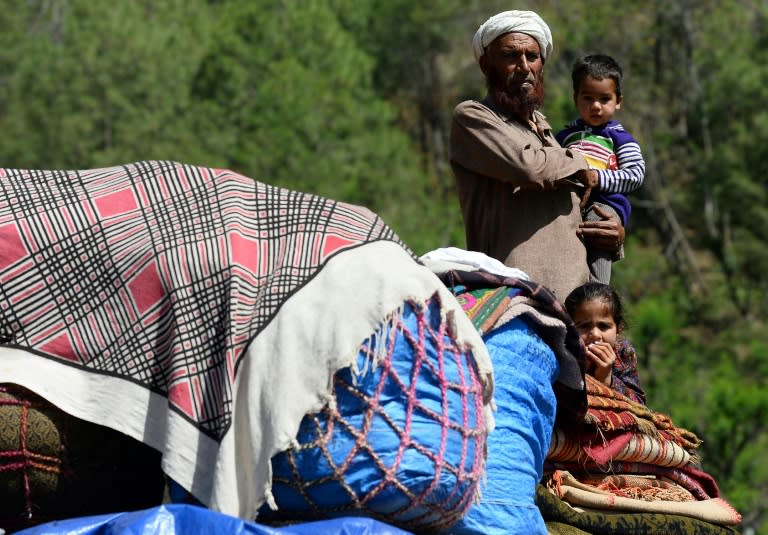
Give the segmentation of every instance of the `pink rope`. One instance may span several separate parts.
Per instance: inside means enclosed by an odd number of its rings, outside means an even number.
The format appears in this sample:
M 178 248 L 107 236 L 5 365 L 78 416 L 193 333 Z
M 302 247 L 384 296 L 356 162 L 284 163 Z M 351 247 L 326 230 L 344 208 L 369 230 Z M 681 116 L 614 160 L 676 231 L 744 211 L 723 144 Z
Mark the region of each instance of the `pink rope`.
M 29 478 L 28 464 L 25 460 L 23 474 L 25 505 L 25 512 L 28 519 L 32 519 L 32 496 Z M 28 404 L 22 405 L 21 432 L 21 450 L 25 456 L 28 452 L 27 447 L 27 420 L 29 408 Z

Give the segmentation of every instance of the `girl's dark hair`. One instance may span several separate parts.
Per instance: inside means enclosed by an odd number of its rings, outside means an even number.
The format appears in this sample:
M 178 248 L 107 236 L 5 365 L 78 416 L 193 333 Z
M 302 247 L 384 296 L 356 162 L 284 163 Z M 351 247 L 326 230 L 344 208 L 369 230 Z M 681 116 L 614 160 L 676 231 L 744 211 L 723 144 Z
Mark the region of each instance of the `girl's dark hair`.
M 578 93 L 582 80 L 588 76 L 598 80 L 609 79 L 614 80 L 616 96 L 621 99 L 622 93 L 622 84 L 623 72 L 620 66 L 611 56 L 600 54 L 595 54 L 582 57 L 575 62 L 572 68 L 572 79 L 574 95 Z
M 588 282 L 576 288 L 565 298 L 564 305 L 569 315 L 573 316 L 576 309 L 583 303 L 587 301 L 597 300 L 601 301 L 610 306 L 612 312 L 612 316 L 619 330 L 622 331 L 626 329 L 627 325 L 624 315 L 624 308 L 622 300 L 618 294 L 610 285 L 594 282 Z

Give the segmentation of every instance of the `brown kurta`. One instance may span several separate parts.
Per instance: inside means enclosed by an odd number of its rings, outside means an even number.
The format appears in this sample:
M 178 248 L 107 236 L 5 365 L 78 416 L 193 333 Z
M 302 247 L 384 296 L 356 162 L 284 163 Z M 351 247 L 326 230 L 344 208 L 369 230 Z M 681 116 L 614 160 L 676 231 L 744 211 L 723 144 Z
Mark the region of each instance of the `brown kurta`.
M 464 101 L 454 111 L 450 141 L 451 163 L 456 180 L 465 225 L 467 249 L 479 251 L 526 272 L 531 279 L 550 288 L 561 302 L 576 287 L 589 279 L 585 247 L 575 232 L 581 221 L 578 186 L 553 188 L 555 183 L 589 167 L 581 154 L 559 147 L 543 115 L 536 113 L 537 128 L 506 117 L 492 109 L 486 102 Z

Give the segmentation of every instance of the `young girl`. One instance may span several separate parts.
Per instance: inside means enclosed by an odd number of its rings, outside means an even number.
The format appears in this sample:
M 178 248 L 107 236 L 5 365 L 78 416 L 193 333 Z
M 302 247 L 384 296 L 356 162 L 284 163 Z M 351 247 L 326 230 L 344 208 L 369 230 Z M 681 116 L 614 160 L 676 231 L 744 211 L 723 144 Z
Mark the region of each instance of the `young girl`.
M 611 387 L 618 392 L 639 403 L 645 404 L 646 396 L 640 385 L 637 370 L 637 358 L 632 344 L 619 336 L 626 328 L 622 302 L 617 293 L 608 285 L 594 282 L 590 282 L 574 289 L 565 300 L 564 305 L 574 322 L 586 347 L 587 361 L 587 372 L 601 382 Z

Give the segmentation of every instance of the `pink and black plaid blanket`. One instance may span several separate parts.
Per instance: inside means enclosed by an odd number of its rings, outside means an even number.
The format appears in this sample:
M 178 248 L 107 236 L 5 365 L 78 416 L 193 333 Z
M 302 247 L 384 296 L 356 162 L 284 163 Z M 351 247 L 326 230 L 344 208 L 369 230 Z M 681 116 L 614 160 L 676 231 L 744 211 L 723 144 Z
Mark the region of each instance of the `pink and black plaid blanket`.
M 231 424 L 232 383 L 246 346 L 291 294 L 301 288 L 334 253 L 377 239 L 398 240 L 384 224 L 365 210 L 309 195 L 275 188 L 225 170 L 206 169 L 167 162 L 145 162 L 91 171 L 45 171 L 1 170 L 3 197 L 0 215 L 0 280 L 2 296 L 2 333 L 11 344 L 30 349 L 41 355 L 131 380 L 168 395 L 171 406 L 210 436 L 219 440 Z
M 445 309 L 460 309 L 432 272 L 419 265 L 391 229 L 369 210 L 308 194 L 273 187 L 233 172 L 163 161 L 147 161 L 97 170 L 59 171 L 0 169 L 0 382 L 23 384 L 75 416 L 123 431 L 162 451 L 164 469 L 205 503 L 225 512 L 251 518 L 259 504 L 269 497 L 269 457 L 289 445 L 305 412 L 320 409 L 330 388 L 332 373 L 352 362 L 358 348 L 390 314 L 408 300 L 423 301 L 440 292 Z M 474 345 L 481 346 L 468 320 L 458 320 L 457 332 Z

